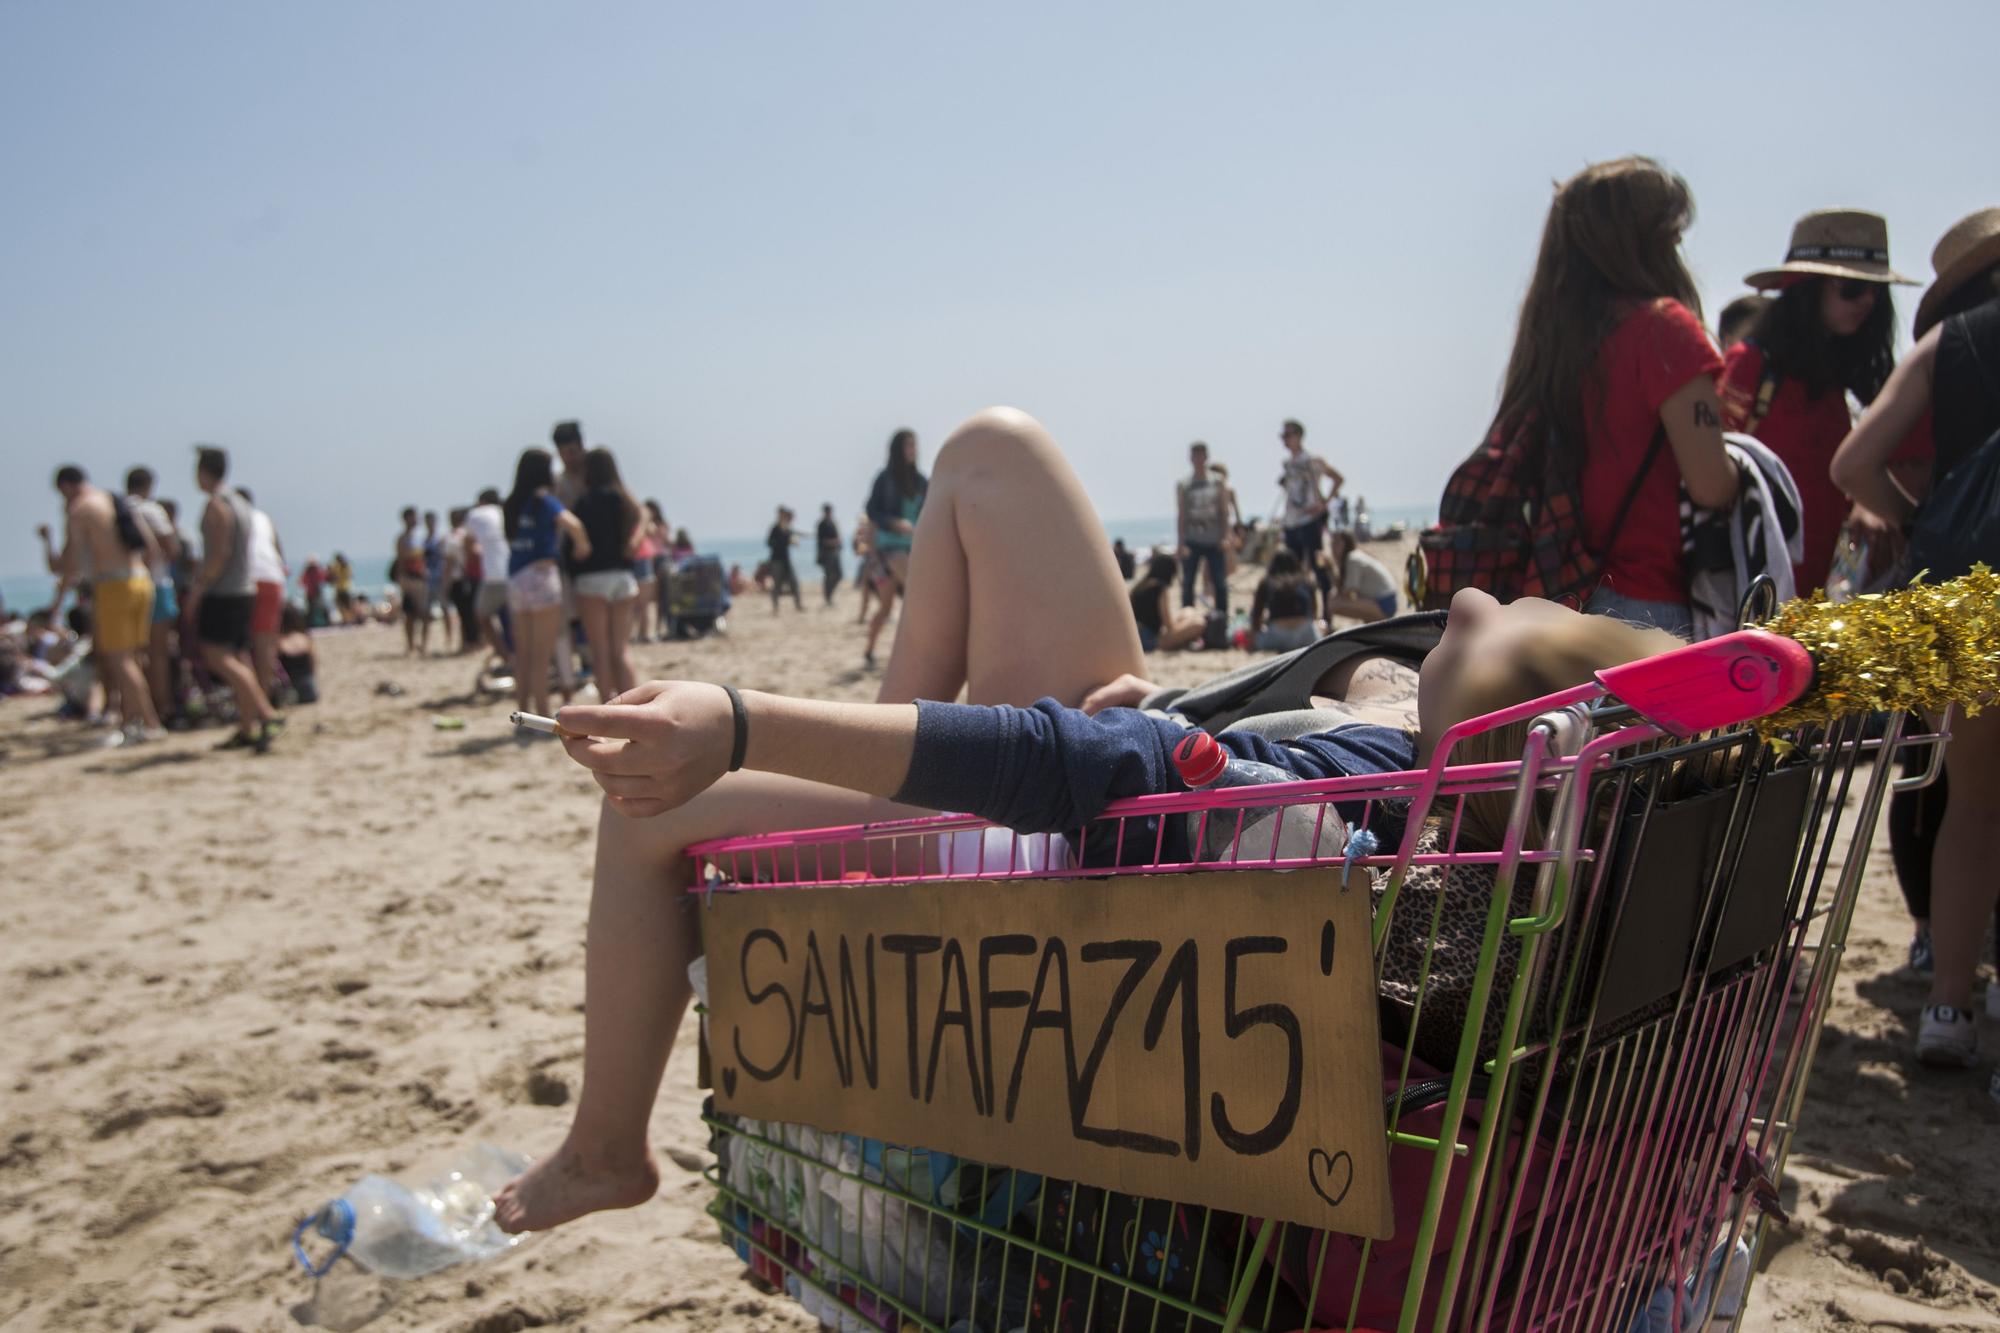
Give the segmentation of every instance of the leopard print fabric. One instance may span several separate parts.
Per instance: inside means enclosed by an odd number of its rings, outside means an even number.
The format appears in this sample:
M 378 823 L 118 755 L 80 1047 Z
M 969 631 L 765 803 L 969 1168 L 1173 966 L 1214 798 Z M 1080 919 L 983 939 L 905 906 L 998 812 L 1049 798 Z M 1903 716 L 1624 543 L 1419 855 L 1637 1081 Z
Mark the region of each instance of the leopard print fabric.
M 1400 1025 L 1402 1037 L 1419 1057 L 1442 1070 L 1456 1066 L 1460 1036 L 1465 1026 L 1496 882 L 1491 866 L 1411 866 L 1398 895 L 1383 944 L 1378 991 L 1386 1025 Z M 1479 1060 L 1489 1060 L 1497 1049 L 1507 992 L 1521 959 L 1523 939 L 1502 929 L 1492 990 L 1481 1027 Z M 1535 878 L 1531 872 L 1517 875 L 1507 916 L 1529 915 Z M 1435 822 L 1425 828 L 1415 849 L 1420 856 L 1444 851 L 1443 836 Z M 1389 877 L 1377 872 L 1372 888 L 1374 908 L 1379 912 Z M 1428 957 L 1429 975 L 1422 983 L 1422 1005 L 1418 1006 L 1419 984 Z M 1393 1041 L 1400 1034 L 1384 1032 Z

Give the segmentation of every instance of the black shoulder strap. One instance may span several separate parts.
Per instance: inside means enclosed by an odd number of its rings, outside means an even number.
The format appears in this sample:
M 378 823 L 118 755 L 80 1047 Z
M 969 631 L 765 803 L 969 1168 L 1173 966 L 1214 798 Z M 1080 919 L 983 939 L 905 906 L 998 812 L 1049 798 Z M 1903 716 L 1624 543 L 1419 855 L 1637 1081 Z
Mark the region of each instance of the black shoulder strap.
M 1663 422 L 1658 424 L 1640 467 L 1626 491 L 1609 529 L 1614 542 L 1617 534 L 1623 530 L 1625 522 L 1641 488 L 1667 441 L 1666 427 Z

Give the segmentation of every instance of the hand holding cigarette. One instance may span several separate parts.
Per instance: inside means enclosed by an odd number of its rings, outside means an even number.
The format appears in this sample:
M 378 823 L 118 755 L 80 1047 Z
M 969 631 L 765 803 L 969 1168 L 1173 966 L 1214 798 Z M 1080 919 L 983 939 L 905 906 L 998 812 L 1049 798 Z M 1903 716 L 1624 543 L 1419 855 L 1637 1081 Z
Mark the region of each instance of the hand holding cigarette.
M 587 768 L 621 814 L 648 818 L 679 806 L 721 777 L 730 765 L 734 714 L 726 692 L 713 685 L 684 682 L 648 681 L 602 705 L 567 705 L 558 720 L 521 712 L 513 716 L 516 725 L 560 737 L 570 758 Z
M 516 711 L 510 714 L 510 722 L 520 729 L 564 738 L 568 738 L 579 735 L 566 729 L 555 719 L 522 711 Z

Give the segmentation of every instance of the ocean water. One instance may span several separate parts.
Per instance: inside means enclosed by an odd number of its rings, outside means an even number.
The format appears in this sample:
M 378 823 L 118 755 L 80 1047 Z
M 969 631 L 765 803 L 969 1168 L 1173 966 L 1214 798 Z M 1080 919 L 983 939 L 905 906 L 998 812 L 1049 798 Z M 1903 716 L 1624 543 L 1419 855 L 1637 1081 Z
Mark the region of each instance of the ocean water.
M 1173 541 L 1175 524 L 1171 515 L 1105 520 L 1107 535 L 1124 540 L 1135 552 Z M 0 574 L 0 600 L 11 612 L 24 613 L 46 605 L 56 582 L 46 574 Z M 740 563 L 748 573 L 765 557 L 766 549 L 762 535 L 711 539 L 697 543 L 701 553 L 718 556 L 726 566 Z M 1400 506 L 1371 511 L 1371 524 L 1380 531 L 1397 521 L 1417 528 L 1434 520 L 1435 506 Z M 379 586 L 366 577 L 371 570 L 357 561 L 357 583 L 365 589 Z M 801 548 L 794 561 L 809 571 L 812 559 L 809 548 Z M 357 543 L 344 549 L 351 551 L 371 549 L 367 543 Z M 852 552 L 844 556 L 844 564 L 852 571 Z M 809 523 L 800 530 L 809 542 L 811 527 Z M 376 570 L 386 566 L 386 558 L 376 563 Z M 844 540 L 852 534 L 843 528 Z

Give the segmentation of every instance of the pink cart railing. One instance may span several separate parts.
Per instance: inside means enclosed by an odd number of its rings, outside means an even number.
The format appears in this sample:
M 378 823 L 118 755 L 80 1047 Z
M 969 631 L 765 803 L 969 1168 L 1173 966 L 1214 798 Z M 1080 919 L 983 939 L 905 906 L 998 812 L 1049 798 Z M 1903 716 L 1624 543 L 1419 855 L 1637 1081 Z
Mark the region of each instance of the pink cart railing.
M 1747 725 L 1805 690 L 1812 667 L 1796 644 L 1751 630 L 1606 673 L 1598 682 L 1452 728 L 1425 771 L 1119 800 L 1083 829 L 1020 836 L 962 815 L 714 840 L 692 849 L 700 894 L 903 883 L 1344 867 L 1371 880 L 1397 1236 L 1381 1244 L 1073 1185 L 845 1135 L 710 1114 L 719 1160 L 712 1214 L 752 1268 L 840 1328 L 1296 1328 L 1606 1330 L 1732 1326 L 1791 1144 L 1894 750 L 1915 745 L 1941 756 L 1945 732 L 1914 734 L 1900 713 L 1762 739 Z M 1168 820 L 1224 829 L 1229 851 L 1207 860 L 1167 859 Z M 1316 831 L 1307 854 L 1278 857 L 1275 807 L 1309 813 Z M 1508 729 L 1520 733 L 1505 759 L 1476 759 Z M 814 1197 L 859 1203 L 815 1212 Z

